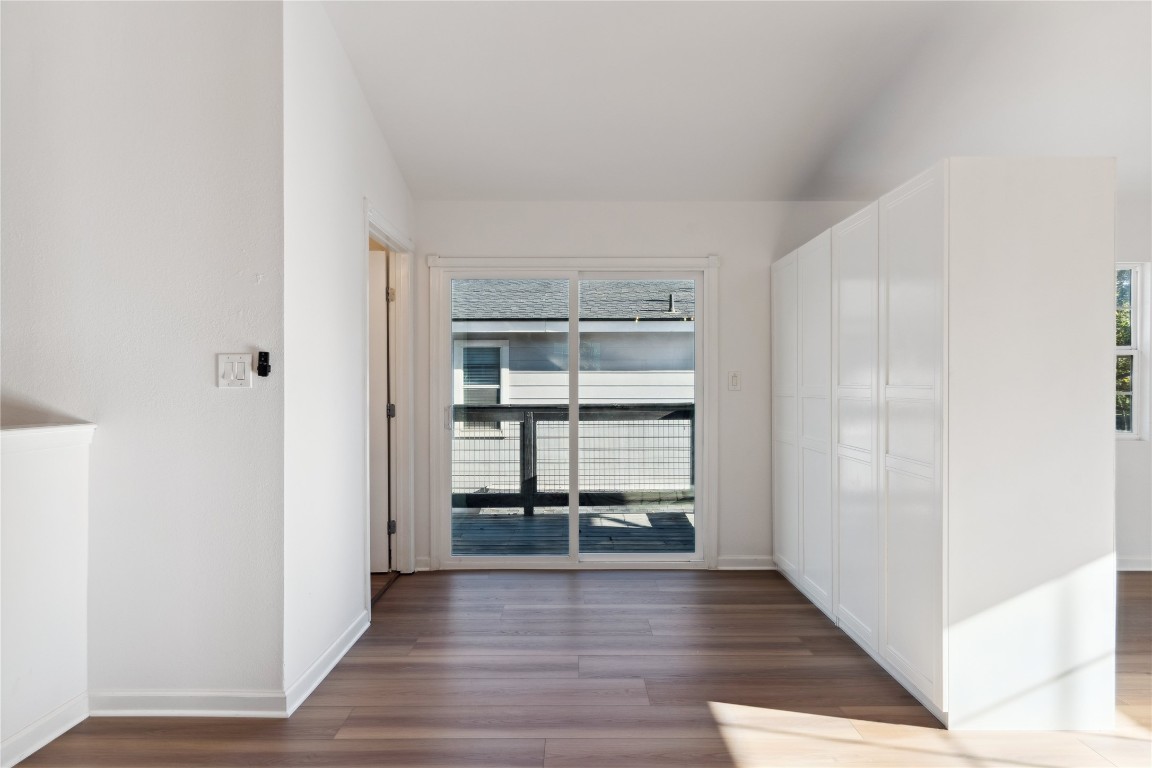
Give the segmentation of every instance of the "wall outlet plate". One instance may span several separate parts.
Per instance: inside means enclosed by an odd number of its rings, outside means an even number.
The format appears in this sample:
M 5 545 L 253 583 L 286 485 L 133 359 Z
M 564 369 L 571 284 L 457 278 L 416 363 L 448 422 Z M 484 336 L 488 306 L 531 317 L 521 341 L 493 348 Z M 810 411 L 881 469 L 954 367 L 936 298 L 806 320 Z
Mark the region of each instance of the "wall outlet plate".
M 255 375 L 252 363 L 252 355 L 248 353 L 217 354 L 217 388 L 252 388 Z

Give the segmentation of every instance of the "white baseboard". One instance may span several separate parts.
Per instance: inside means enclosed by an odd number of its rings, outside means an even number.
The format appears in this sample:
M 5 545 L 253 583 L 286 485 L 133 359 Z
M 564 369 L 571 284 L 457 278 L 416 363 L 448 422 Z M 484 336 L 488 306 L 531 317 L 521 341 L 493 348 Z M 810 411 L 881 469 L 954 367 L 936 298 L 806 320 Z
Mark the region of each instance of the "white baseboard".
M 364 610 L 340 636 L 286 691 L 272 690 L 110 690 L 90 691 L 88 698 L 88 708 L 91 716 L 149 716 L 153 717 L 186 716 L 288 718 L 327 675 L 369 626 L 369 613 Z
M 288 716 L 284 692 L 275 690 L 100 690 L 89 693 L 90 715 L 95 716 L 125 716 L 178 717 L 187 716 L 284 718 Z
M 1117 564 L 1118 571 L 1152 571 L 1152 559 L 1146 558 L 1136 558 L 1118 557 Z
M 922 693 L 918 687 L 895 665 L 890 662 L 879 653 L 866 646 L 860 646 L 875 661 L 898 683 L 903 687 L 915 698 L 935 717 L 947 728 L 948 720 L 947 714 L 937 707 L 926 694 Z
M 773 559 L 769 556 L 719 556 L 717 559 L 717 569 L 722 570 L 777 570 Z
M 89 716 L 88 694 L 84 693 L 79 695 L 25 727 L 0 743 L 0 767 L 10 768 L 26 758 Z
M 353 622 L 297 680 L 288 687 L 286 693 L 286 716 L 290 716 L 306 699 L 367 629 L 370 623 L 370 613 L 364 610 Z
M 427 556 L 419 556 L 415 558 L 415 571 L 427 571 L 431 570 L 431 559 Z

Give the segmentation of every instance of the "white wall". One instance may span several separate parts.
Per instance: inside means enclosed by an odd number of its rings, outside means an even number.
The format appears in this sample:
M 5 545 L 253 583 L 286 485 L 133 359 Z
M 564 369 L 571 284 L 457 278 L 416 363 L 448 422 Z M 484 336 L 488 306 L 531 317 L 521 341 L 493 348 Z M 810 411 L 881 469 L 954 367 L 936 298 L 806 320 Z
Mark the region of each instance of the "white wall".
M 1105 729 L 1112 725 L 1115 697 L 1115 613 L 1113 352 L 1102 340 L 1114 335 L 1113 249 L 1115 166 L 1111 159 L 1023 159 L 955 158 L 948 161 L 946 415 L 944 424 L 946 552 L 947 699 L 949 729 Z M 889 401 L 886 443 L 892 447 L 917 417 L 895 414 Z M 1021 350 L 1018 340 L 1005 331 L 1027 320 L 1045 331 Z M 897 353 L 907 356 L 908 343 L 891 333 L 892 383 L 897 375 Z M 1050 268 L 1042 290 L 1021 294 L 1018 288 Z M 889 582 L 897 580 L 891 542 L 909 539 L 889 538 Z M 1013 393 L 1028 393 L 1026 408 Z M 886 506 L 894 507 L 894 494 L 889 490 Z
M 4 3 L 2 24 L 3 418 L 6 425 L 67 418 L 100 424 L 91 464 L 90 662 L 93 709 L 194 707 L 220 689 L 270 696 L 281 690 L 283 404 L 280 372 L 245 391 L 215 388 L 215 353 L 266 350 L 282 360 L 281 11 L 272 4 L 68 4 Z
M 769 407 L 768 298 L 770 261 L 861 207 L 858 203 L 718 203 L 472 202 L 422 201 L 416 205 L 416 230 L 420 253 L 450 256 L 670 256 L 719 254 L 720 371 L 739 370 L 745 375 L 741 392 L 719 388 L 720 471 L 718 552 L 721 566 L 764 566 L 770 563 Z M 416 433 L 417 566 L 429 566 L 428 435 Z M 427 424 L 429 403 L 428 312 L 416 312 L 416 424 Z M 416 270 L 417 307 L 428 306 L 428 271 L 421 257 Z M 764 429 L 748 429 L 747 424 L 763 424 Z
M 289 3 L 284 5 L 284 360 L 285 391 L 284 496 L 285 504 L 284 681 L 290 701 L 316 681 L 314 665 L 330 663 L 332 644 L 346 641 L 367 618 L 366 461 L 367 275 L 364 197 L 400 232 L 409 232 L 409 193 L 322 6 L 311 3 Z
M 68 425 L 4 430 L 0 434 L 3 482 L 0 498 L 0 537 L 3 547 L 0 557 L 0 633 L 0 766 L 7 768 L 88 716 L 88 613 L 87 608 L 89 447 L 95 427 L 89 425 Z

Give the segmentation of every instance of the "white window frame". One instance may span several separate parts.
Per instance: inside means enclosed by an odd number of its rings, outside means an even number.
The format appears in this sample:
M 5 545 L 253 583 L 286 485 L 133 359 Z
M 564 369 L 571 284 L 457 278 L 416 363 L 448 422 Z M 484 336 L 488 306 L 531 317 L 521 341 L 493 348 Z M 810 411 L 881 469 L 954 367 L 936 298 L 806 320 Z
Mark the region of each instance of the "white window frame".
M 1132 432 L 1115 430 L 1117 440 L 1144 440 L 1148 432 L 1147 420 L 1149 409 L 1146 371 L 1148 367 L 1146 359 L 1148 355 L 1147 332 L 1149 318 L 1148 293 L 1146 282 L 1149 271 L 1146 264 L 1118 262 L 1115 266 L 1115 272 L 1131 270 L 1132 312 L 1131 324 L 1132 336 L 1130 346 L 1115 346 L 1115 358 L 1131 355 L 1133 359 L 1132 384 L 1133 411 L 1132 416 Z M 1113 380 L 1116 374 L 1113 367 Z
M 509 341 L 496 339 L 453 339 L 453 403 L 464 404 L 463 349 L 468 347 L 500 348 L 500 376 L 497 403 L 502 404 L 507 402 L 510 378 L 509 371 Z M 458 429 L 470 435 L 489 435 L 502 438 L 503 432 L 500 426 L 489 428 L 479 427 L 462 423 Z
M 450 257 L 428 254 L 430 299 L 429 308 L 431 379 L 429 499 L 431 519 L 431 569 L 522 568 L 568 568 L 572 569 L 635 568 L 715 568 L 717 563 L 718 515 L 718 394 L 719 390 L 718 281 L 719 256 L 693 257 Z M 568 556 L 453 556 L 451 552 L 451 518 L 443 511 L 451 508 L 450 490 L 453 381 L 435 361 L 449 361 L 452 349 L 450 312 L 452 279 L 486 279 L 507 277 L 520 279 L 566 279 L 570 281 L 569 316 L 578 316 L 578 288 L 580 279 L 692 279 L 697 281 L 695 330 L 696 338 L 697 488 L 696 495 L 697 545 L 695 553 L 650 553 L 609 554 L 579 553 L 577 532 L 570 533 L 570 550 Z M 579 338 L 569 332 L 569 387 L 575 387 L 579 374 Z M 578 528 L 578 502 L 570 510 L 570 531 Z M 577 455 L 578 427 L 569 431 L 573 458 Z M 579 424 L 575 403 L 570 405 L 570 423 Z M 574 498 L 579 495 L 578 477 L 571 479 Z

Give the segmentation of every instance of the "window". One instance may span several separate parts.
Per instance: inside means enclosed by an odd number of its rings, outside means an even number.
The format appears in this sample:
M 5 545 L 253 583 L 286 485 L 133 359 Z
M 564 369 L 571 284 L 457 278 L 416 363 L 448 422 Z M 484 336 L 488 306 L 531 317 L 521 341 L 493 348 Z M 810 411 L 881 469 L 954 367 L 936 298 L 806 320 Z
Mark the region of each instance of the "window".
M 1116 269 L 1116 315 L 1115 338 L 1116 351 L 1115 370 L 1115 428 L 1118 434 L 1136 435 L 1137 409 L 1144 406 L 1138 400 L 1136 384 L 1139 365 L 1139 345 L 1141 341 L 1138 334 L 1140 301 L 1139 290 L 1139 273 L 1137 267 L 1124 265 Z
M 508 398 L 508 342 L 504 340 L 465 340 L 457 339 L 454 344 L 454 403 L 463 406 L 494 406 L 506 403 Z M 496 414 L 481 414 L 481 420 L 458 423 L 461 431 L 474 435 L 498 437 L 502 435 L 501 423 L 495 419 Z
M 501 349 L 497 347 L 470 346 L 462 348 L 462 368 L 463 390 L 462 405 L 494 405 L 500 403 L 500 375 L 501 371 L 500 356 Z

